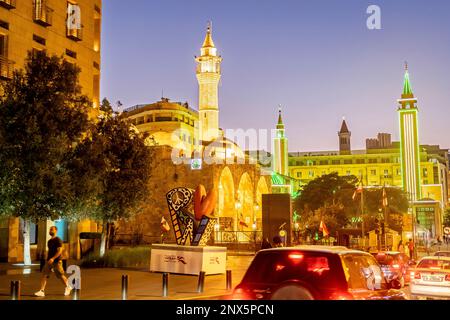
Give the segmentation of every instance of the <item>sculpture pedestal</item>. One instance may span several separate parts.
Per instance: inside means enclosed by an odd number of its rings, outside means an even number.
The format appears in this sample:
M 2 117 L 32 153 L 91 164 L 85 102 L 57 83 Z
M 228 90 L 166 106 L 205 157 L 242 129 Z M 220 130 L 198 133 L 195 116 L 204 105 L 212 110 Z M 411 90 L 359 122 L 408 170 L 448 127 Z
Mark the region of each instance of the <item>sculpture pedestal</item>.
M 204 271 L 206 275 L 218 274 L 222 274 L 226 273 L 226 257 L 227 247 L 222 247 L 206 246 L 202 247 L 192 246 L 185 246 L 165 244 L 153 244 L 151 247 L 150 271 L 155 272 L 161 272 L 181 274 L 192 275 L 197 275 L 202 271 Z

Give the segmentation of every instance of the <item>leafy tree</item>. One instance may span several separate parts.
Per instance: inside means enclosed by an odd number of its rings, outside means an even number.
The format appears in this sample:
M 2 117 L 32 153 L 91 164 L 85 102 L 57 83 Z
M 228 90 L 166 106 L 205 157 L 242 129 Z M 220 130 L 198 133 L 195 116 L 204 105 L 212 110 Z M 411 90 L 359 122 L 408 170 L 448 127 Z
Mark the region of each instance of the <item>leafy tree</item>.
M 359 180 L 354 176 L 339 176 L 336 172 L 331 174 L 323 175 L 311 181 L 303 187 L 294 204 L 297 211 L 301 213 L 301 225 L 306 228 L 308 226 L 306 231 L 312 234 L 318 231 L 320 222 L 323 219 L 332 235 L 338 229 L 346 226 L 349 222 L 350 218 L 357 211 L 358 205 L 351 199 Z
M 24 256 L 26 264 L 30 264 L 29 243 L 29 222 L 49 218 L 54 219 L 64 215 L 64 210 L 68 202 L 72 197 L 70 185 L 72 180 L 68 167 L 70 156 L 76 144 L 81 140 L 89 125 L 88 114 L 92 105 L 88 98 L 82 94 L 78 81 L 79 68 L 55 56 L 48 56 L 44 51 L 33 54 L 29 52 L 26 61 L 24 71 L 15 71 L 12 80 L 2 83 L 0 102 L 0 214 L 24 218 Z
M 450 208 L 447 208 L 444 214 L 444 218 L 443 220 L 444 226 L 449 227 L 450 227 Z
M 112 110 L 111 104 L 105 98 L 100 109 L 102 114 L 91 135 L 77 146 L 71 170 L 75 178 L 79 178 L 78 182 L 74 184 L 74 192 L 77 196 L 78 202 L 73 207 L 77 214 L 103 222 L 102 255 L 106 249 L 106 241 L 109 232 L 108 223 L 120 219 L 126 219 L 141 211 L 149 195 L 147 184 L 150 177 L 150 171 L 151 152 L 145 143 L 147 136 L 139 133 L 132 124 Z

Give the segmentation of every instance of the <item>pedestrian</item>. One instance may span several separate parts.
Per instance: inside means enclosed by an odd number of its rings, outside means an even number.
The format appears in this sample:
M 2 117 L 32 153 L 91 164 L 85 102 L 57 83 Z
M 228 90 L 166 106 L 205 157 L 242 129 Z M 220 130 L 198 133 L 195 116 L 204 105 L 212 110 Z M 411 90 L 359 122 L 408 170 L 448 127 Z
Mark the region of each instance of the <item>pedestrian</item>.
M 269 238 L 265 238 L 262 242 L 261 249 L 264 250 L 262 249 L 267 249 L 272 248 L 272 247 L 268 239 Z
M 47 261 L 42 271 L 41 284 L 40 290 L 35 293 L 35 296 L 41 297 L 45 297 L 45 289 L 47 280 L 52 272 L 52 268 L 57 278 L 61 280 L 65 286 L 64 296 L 70 295 L 72 288 L 69 284 L 64 271 L 61 258 L 63 249 L 63 243 L 61 239 L 57 235 L 57 226 L 52 226 L 49 230 L 49 234 L 51 237 L 47 244 L 48 248 Z
M 273 238 L 273 247 L 283 247 L 283 243 L 282 240 L 280 236 L 276 236 L 274 237 Z
M 409 253 L 411 261 L 412 260 L 414 260 L 414 243 L 412 239 L 410 237 L 408 244 Z
M 398 250 L 400 253 L 404 253 L 405 251 L 404 244 L 403 246 L 403 242 L 401 239 L 398 245 Z

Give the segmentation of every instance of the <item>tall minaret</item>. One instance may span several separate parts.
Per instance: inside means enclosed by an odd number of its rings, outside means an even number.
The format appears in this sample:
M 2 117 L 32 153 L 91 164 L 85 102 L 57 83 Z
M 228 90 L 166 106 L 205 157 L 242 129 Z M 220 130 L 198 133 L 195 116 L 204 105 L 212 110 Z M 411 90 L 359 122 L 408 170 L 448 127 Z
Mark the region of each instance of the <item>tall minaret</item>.
M 218 86 L 221 76 L 221 65 L 222 57 L 217 55 L 217 50 L 212 39 L 212 34 L 211 25 L 209 22 L 207 30 L 206 36 L 201 49 L 201 56 L 195 58 L 197 62 L 197 69 L 196 73 L 199 86 L 199 120 L 200 124 L 199 128 L 200 140 L 209 141 L 215 140 L 219 135 L 219 120 L 218 97 Z
M 348 129 L 346 122 L 344 117 L 341 127 L 340 131 L 338 132 L 339 140 L 339 148 L 340 154 L 351 154 L 351 142 L 350 144 L 351 133 Z
M 281 106 L 279 110 L 278 122 L 276 128 L 276 134 L 274 140 L 274 146 L 273 153 L 274 151 L 273 166 L 273 171 L 279 174 L 287 176 L 289 175 L 288 158 L 288 140 L 285 135 L 285 129 L 284 124 L 282 119 Z
M 421 198 L 420 160 L 420 156 L 418 132 L 418 109 L 416 105 L 417 100 L 414 96 L 411 88 L 407 64 L 405 64 L 405 70 L 403 92 L 400 99 L 398 101 L 400 105 L 398 109 L 400 128 L 401 165 L 403 189 L 408 195 L 410 201 L 415 201 Z

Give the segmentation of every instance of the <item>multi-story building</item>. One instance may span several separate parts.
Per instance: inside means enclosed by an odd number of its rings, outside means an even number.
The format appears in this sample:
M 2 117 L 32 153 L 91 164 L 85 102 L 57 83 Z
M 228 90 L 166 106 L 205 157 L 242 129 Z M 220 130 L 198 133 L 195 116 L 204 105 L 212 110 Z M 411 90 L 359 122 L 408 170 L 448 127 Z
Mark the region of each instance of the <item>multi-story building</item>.
M 102 0 L 79 0 L 75 1 L 49 0 L 0 0 L 0 79 L 5 82 L 12 77 L 13 71 L 24 67 L 28 52 L 40 51 L 44 50 L 49 54 L 55 54 L 80 67 L 79 82 L 83 93 L 91 99 L 95 107 L 99 106 L 100 88 L 100 50 L 102 7 Z M 96 230 L 96 223 L 89 221 L 84 221 L 77 223 L 69 223 L 64 220 L 42 221 L 36 224 L 32 223 L 30 228 L 31 256 L 33 260 L 41 257 L 45 252 L 49 226 L 56 224 L 58 228 L 58 236 L 66 243 L 65 248 L 68 255 L 74 258 L 79 257 L 80 249 L 79 233 Z M 23 261 L 23 220 L 16 218 L 2 218 L 0 222 L 0 260 L 14 262 Z
M 11 78 L 13 70 L 23 68 L 28 52 L 45 50 L 50 54 L 62 56 L 68 61 L 77 65 L 81 68 L 79 79 L 84 94 L 91 98 L 95 106 L 99 105 L 100 89 L 100 76 L 101 12 L 102 4 L 101 0 L 79 0 L 75 1 L 47 0 L 0 0 L 0 78 L 5 79 Z

